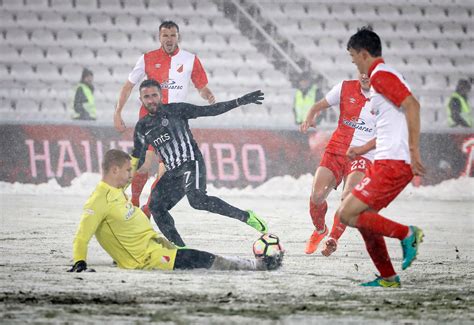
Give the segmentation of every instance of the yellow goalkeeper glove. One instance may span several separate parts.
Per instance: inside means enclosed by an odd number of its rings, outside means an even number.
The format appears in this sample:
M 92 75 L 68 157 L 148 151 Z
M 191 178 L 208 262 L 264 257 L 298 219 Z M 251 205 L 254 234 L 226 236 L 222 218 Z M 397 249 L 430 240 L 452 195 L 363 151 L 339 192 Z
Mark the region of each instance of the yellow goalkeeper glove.
M 130 159 L 131 163 L 132 173 L 135 173 L 137 169 L 139 161 L 139 158 L 138 158 L 131 156 L 130 155 L 131 161 Z
M 139 158 L 137 158 L 133 156 L 130 155 L 131 168 L 132 176 L 134 175 L 137 169 L 139 161 Z M 130 180 L 123 188 L 123 192 L 124 191 L 130 186 L 131 182 Z

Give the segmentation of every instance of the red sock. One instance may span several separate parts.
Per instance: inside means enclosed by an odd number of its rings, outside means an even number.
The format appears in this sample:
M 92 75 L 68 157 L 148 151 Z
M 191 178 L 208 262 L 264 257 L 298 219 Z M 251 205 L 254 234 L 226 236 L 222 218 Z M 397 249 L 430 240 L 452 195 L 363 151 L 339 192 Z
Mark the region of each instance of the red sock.
M 394 269 L 389 255 L 387 249 L 383 235 L 373 233 L 369 231 L 363 229 L 359 229 L 365 242 L 367 250 L 374 264 L 379 272 L 381 277 L 387 278 L 396 275 L 396 273 Z
M 367 230 L 372 232 L 386 237 L 397 238 L 402 241 L 407 235 L 409 231 L 409 227 L 405 225 L 400 224 L 384 217 L 375 212 L 365 211 L 359 215 L 356 225 L 357 228 Z
M 331 230 L 330 237 L 335 239 L 337 240 L 341 237 L 347 226 L 345 224 L 341 223 L 340 219 L 337 214 L 334 217 L 334 222 Z
M 326 201 L 319 205 L 316 205 L 310 198 L 310 213 L 312 220 L 313 224 L 318 231 L 323 231 L 325 227 L 325 215 L 327 211 L 328 206 Z
M 132 195 L 131 201 L 134 206 L 140 207 L 140 196 L 145 185 L 148 179 L 148 173 L 136 173 L 132 179 L 131 185 L 131 189 Z

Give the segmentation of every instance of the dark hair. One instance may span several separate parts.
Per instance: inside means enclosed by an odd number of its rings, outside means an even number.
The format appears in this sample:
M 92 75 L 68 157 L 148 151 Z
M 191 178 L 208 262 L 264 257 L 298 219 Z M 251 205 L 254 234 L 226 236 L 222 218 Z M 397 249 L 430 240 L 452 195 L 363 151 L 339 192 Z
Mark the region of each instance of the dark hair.
M 471 85 L 469 81 L 465 79 L 459 79 L 456 87 L 456 91 L 458 92 L 462 92 L 464 91 L 469 92 L 471 89 Z
M 86 68 L 84 68 L 82 72 L 81 79 L 81 81 L 84 81 L 85 78 L 89 76 L 93 76 L 93 72 L 90 70 Z
M 147 79 L 142 82 L 139 87 L 139 91 L 140 91 L 144 88 L 157 87 L 161 92 L 161 86 L 159 82 L 153 79 Z
M 122 167 L 125 162 L 130 160 L 131 159 L 129 155 L 125 152 L 120 150 L 114 149 L 110 149 L 105 153 L 102 164 L 102 168 L 103 174 L 107 174 L 113 166 L 115 166 Z
M 179 27 L 175 22 L 171 21 L 165 21 L 161 23 L 159 27 L 159 32 L 160 32 L 162 28 L 170 29 L 174 27 L 177 31 L 179 34 Z
M 373 31 L 371 25 L 359 28 L 355 34 L 351 36 L 347 44 L 347 50 L 353 49 L 358 52 L 362 50 L 366 50 L 372 57 L 378 57 L 382 56 L 382 48 L 381 41 L 378 35 Z

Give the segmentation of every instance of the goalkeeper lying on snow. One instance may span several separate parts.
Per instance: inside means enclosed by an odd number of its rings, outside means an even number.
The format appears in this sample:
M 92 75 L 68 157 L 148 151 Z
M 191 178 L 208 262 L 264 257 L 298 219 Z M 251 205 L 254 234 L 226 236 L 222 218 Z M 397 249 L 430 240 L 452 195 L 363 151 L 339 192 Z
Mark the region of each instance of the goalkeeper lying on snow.
M 280 267 L 284 253 L 273 256 L 252 260 L 235 257 L 223 257 L 207 252 L 184 248 L 178 248 L 155 231 L 144 213 L 133 205 L 123 191 L 123 187 L 130 181 L 132 168 L 129 155 L 123 151 L 112 149 L 105 153 L 102 166 L 103 174 L 102 179 L 84 206 L 84 210 L 74 239 L 73 250 L 74 266 L 68 271 L 73 272 L 87 271 L 87 247 L 91 237 L 95 235 L 99 243 L 114 260 L 120 268 L 129 269 L 156 269 L 165 270 L 202 268 L 220 270 L 272 270 Z

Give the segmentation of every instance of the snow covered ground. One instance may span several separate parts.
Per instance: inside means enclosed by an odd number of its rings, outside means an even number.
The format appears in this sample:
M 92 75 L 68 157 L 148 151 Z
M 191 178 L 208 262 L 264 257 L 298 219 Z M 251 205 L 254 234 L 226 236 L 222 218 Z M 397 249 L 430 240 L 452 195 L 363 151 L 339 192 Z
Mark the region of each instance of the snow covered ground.
M 341 239 L 339 250 L 328 259 L 318 252 L 310 256 L 303 254 L 304 244 L 312 230 L 307 208 L 312 175 L 306 175 L 296 180 L 289 177 L 275 178 L 256 189 L 233 190 L 209 188 L 211 194 L 221 196 L 238 207 L 253 209 L 268 220 L 271 231 L 279 236 L 286 250 L 283 268 L 273 272 L 222 272 L 201 270 L 173 272 L 119 270 L 94 240 L 90 243 L 88 262 L 98 272 L 73 274 L 66 272 L 71 263 L 72 240 L 83 204 L 99 179 L 99 175 L 85 174 L 67 188 L 61 188 L 53 181 L 42 185 L 0 184 L 1 209 L 0 240 L 0 315 L 2 323 L 72 323 L 95 322 L 136 323 L 164 322 L 173 323 L 216 324 L 257 323 L 261 324 L 406 323 L 474 323 L 474 178 L 447 181 L 435 187 L 415 188 L 409 186 L 389 208 L 383 210 L 382 214 L 406 224 L 416 224 L 425 231 L 425 239 L 416 262 L 407 271 L 401 271 L 401 251 L 398 241 L 389 239 L 387 243 L 396 268 L 402 279 L 402 289 L 368 289 L 357 286 L 360 282 L 373 279 L 376 271 L 366 253 L 362 239 L 356 230 L 348 229 Z M 252 257 L 251 244 L 259 235 L 246 225 L 224 217 L 193 210 L 184 199 L 172 212 L 180 232 L 189 246 L 219 254 Z M 330 195 L 327 222 L 330 226 L 340 192 Z

